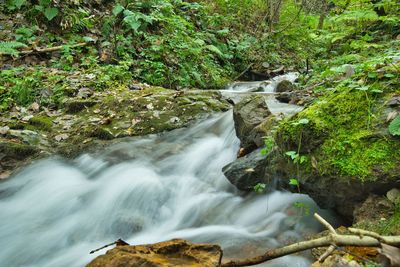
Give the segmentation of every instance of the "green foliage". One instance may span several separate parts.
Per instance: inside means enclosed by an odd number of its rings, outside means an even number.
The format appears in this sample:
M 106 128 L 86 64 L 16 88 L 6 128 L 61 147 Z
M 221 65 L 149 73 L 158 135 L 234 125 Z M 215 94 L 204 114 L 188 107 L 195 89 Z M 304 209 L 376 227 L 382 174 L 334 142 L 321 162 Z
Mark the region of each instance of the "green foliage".
M 265 192 L 267 187 L 266 184 L 263 183 L 259 183 L 254 186 L 254 190 L 256 193 L 261 194 Z
M 390 124 L 388 129 L 389 129 L 390 134 L 394 135 L 395 136 L 400 136 L 400 116 L 397 116 Z
M 275 141 L 273 137 L 268 137 L 264 139 L 264 146 L 261 150 L 261 155 L 265 156 L 266 155 L 271 151 L 272 151 L 273 148 L 275 144 Z
M 0 54 L 9 54 L 13 56 L 17 56 L 18 54 L 18 49 L 27 47 L 25 44 L 17 41 L 7 41 L 3 42 L 4 41 L 0 42 Z

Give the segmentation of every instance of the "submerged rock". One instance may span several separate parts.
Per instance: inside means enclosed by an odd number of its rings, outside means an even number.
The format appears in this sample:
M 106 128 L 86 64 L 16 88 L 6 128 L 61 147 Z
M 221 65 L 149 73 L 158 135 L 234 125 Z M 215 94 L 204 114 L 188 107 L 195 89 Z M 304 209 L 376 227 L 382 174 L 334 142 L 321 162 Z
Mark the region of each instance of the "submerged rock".
M 89 267 L 114 267 L 123 266 L 160 267 L 178 266 L 197 267 L 215 267 L 220 266 L 222 255 L 222 250 L 218 245 L 202 244 L 193 244 L 184 240 L 176 239 L 155 244 L 130 246 L 119 246 L 109 251 L 104 255 L 98 257 L 86 266 Z

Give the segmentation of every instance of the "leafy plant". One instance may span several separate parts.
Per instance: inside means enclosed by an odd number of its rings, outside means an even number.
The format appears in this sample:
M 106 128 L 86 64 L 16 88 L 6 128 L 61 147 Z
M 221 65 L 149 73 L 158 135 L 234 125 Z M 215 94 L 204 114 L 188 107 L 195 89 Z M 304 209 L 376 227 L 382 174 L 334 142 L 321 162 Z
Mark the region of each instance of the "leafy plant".
M 21 48 L 23 48 L 28 47 L 25 44 L 17 41 L 3 41 L 1 42 L 0 43 L 0 54 L 8 54 L 14 56 L 18 56 L 19 51 L 16 49 Z
M 257 193 L 261 194 L 265 192 L 267 186 L 265 186 L 267 185 L 263 183 L 259 183 L 254 186 L 254 191 Z
M 266 155 L 272 150 L 275 144 L 274 138 L 272 137 L 268 137 L 264 139 L 264 146 L 261 150 L 261 155 L 265 156 Z

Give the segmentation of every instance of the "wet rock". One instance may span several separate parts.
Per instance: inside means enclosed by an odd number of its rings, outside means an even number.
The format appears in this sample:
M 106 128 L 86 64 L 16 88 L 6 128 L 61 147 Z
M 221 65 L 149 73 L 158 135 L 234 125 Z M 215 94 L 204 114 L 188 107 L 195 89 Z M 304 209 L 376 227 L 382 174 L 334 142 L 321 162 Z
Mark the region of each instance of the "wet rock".
M 292 93 L 288 92 L 284 92 L 277 94 L 275 97 L 278 101 L 284 103 L 288 103 L 292 101 L 293 95 Z
M 29 130 L 9 130 L 8 133 L 11 137 L 16 138 L 23 141 L 28 144 L 36 144 L 39 142 L 40 138 L 39 134 L 37 132 Z
M 263 147 L 264 145 L 264 138 L 268 136 L 272 136 L 273 134 L 274 129 L 283 118 L 283 117 L 272 115 L 268 117 L 261 123 L 252 130 L 249 135 L 249 139 L 253 141 L 257 147 Z
M 109 251 L 104 255 L 98 257 L 86 266 L 89 267 L 107 267 L 130 266 L 155 267 L 180 266 L 195 267 L 215 267 L 220 266 L 222 255 L 222 251 L 220 247 L 216 245 L 204 244 L 193 244 L 186 241 L 177 239 L 150 245 L 124 246 L 119 246 Z
M 285 92 L 290 92 L 294 90 L 295 89 L 295 85 L 291 82 L 288 80 L 283 80 L 278 83 L 276 88 L 276 92 L 280 93 Z
M 264 97 L 259 95 L 254 95 L 247 97 L 242 100 L 234 106 L 233 115 L 235 125 L 236 135 L 240 139 L 242 147 L 249 151 L 254 150 L 257 146 L 254 141 L 250 136 L 250 134 L 254 128 L 263 122 L 271 113 L 268 108 L 266 103 Z
M 252 191 L 255 185 L 261 182 L 265 175 L 265 167 L 267 163 L 266 156 L 261 155 L 261 149 L 258 149 L 245 156 L 240 158 L 222 168 L 222 171 L 229 181 L 239 189 L 245 191 Z

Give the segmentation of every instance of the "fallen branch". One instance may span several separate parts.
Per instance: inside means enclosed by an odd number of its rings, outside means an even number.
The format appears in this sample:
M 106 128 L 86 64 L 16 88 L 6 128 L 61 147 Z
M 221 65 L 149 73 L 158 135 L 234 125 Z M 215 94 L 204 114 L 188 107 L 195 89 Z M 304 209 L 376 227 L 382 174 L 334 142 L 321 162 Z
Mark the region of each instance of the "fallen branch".
M 42 48 L 37 47 L 31 48 L 33 49 L 18 51 L 19 56 L 20 55 L 26 55 L 34 53 L 46 53 L 53 52 L 61 50 L 65 47 L 74 48 L 86 46 L 90 44 L 92 44 L 92 42 L 83 42 L 85 43 L 80 43 L 72 45 L 63 45 L 59 46 Z M 13 54 L 9 53 L 0 53 L 0 57 L 1 56 L 7 55 L 10 56 Z
M 329 235 L 307 241 L 300 242 L 280 248 L 272 249 L 260 256 L 243 260 L 231 261 L 222 264 L 221 267 L 235 267 L 256 265 L 273 259 L 318 247 L 329 247 L 325 253 L 318 259 L 322 261 L 332 253 L 337 246 L 346 246 L 369 247 L 380 247 L 382 243 L 393 246 L 400 246 L 400 236 L 380 236 L 379 234 L 363 230 L 351 228 L 351 232 L 358 235 L 347 235 L 337 234 L 333 227 L 325 220 L 317 214 L 315 214 L 316 219 L 324 225 L 329 231 Z

